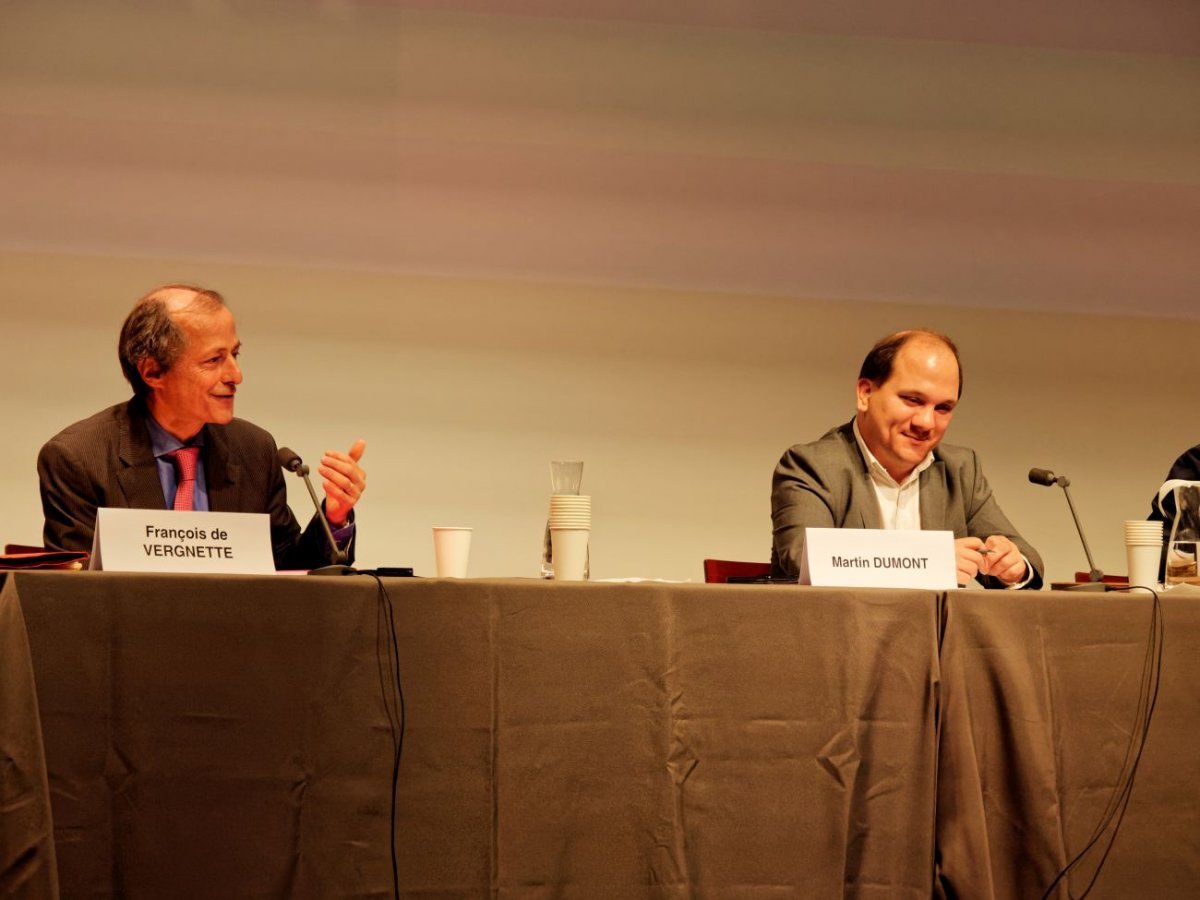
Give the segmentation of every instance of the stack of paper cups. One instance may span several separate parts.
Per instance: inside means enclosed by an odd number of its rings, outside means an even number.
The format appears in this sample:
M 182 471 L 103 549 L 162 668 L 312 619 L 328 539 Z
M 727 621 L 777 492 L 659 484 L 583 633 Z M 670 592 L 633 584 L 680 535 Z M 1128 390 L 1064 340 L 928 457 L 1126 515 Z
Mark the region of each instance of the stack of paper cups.
M 1125 542 L 1129 572 L 1129 582 L 1131 587 L 1158 588 L 1158 574 L 1163 543 L 1163 523 L 1158 521 L 1130 520 L 1124 523 Z
M 588 555 L 588 543 L 591 526 L 591 497 L 587 495 L 574 495 L 554 494 L 550 499 L 549 521 L 552 549 L 552 563 L 555 580 L 572 581 L 583 581 Z

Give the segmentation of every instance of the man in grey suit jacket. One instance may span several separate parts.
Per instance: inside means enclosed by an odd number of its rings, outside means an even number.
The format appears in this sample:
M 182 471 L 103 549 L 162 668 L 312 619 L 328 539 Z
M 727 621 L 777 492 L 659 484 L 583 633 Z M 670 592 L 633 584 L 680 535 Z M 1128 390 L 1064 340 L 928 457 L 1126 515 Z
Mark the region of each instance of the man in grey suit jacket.
M 1035 549 L 1021 537 L 998 506 L 973 450 L 940 444 L 961 395 L 962 381 L 957 349 L 947 336 L 917 329 L 890 335 L 876 344 L 864 361 L 856 386 L 856 419 L 831 431 L 814 443 L 796 445 L 785 452 L 774 473 L 772 498 L 773 534 L 772 568 L 777 575 L 798 575 L 806 527 L 909 528 L 953 531 L 959 583 L 963 586 L 976 577 L 986 587 L 1038 588 L 1042 583 L 1042 562 Z
M 330 562 L 330 547 L 315 516 L 303 534 L 286 501 L 286 487 L 272 437 L 263 429 L 233 416 L 234 397 L 243 377 L 238 360 L 241 347 L 232 315 L 218 293 L 187 285 L 166 285 L 140 299 L 123 325 L 119 346 L 120 362 L 136 396 L 69 427 L 50 440 L 39 453 L 38 468 L 45 521 L 44 544 L 54 549 L 91 550 L 98 507 L 166 509 L 175 506 L 176 492 L 184 476 L 168 458 L 179 448 L 196 448 L 197 465 L 186 508 L 215 511 L 268 513 L 276 568 L 315 568 Z M 359 464 L 366 443 L 358 440 L 347 453 L 327 451 L 320 466 L 326 496 L 325 509 L 339 545 L 353 556 L 352 510 L 365 488 L 365 473 Z

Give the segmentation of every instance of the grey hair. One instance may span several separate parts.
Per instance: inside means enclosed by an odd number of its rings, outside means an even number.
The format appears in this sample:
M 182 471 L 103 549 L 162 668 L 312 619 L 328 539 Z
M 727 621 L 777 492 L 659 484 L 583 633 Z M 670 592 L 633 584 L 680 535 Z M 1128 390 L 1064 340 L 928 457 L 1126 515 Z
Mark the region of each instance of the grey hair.
M 188 340 L 167 307 L 166 298 L 172 291 L 182 290 L 191 291 L 194 295 L 185 311 L 211 312 L 226 306 L 222 296 L 218 292 L 187 284 L 167 284 L 154 289 L 138 300 L 123 323 L 118 344 L 119 359 L 125 377 L 131 385 L 136 396 L 144 398 L 150 390 L 138 370 L 138 364 L 145 359 L 152 359 L 162 372 L 167 372 L 177 360 Z

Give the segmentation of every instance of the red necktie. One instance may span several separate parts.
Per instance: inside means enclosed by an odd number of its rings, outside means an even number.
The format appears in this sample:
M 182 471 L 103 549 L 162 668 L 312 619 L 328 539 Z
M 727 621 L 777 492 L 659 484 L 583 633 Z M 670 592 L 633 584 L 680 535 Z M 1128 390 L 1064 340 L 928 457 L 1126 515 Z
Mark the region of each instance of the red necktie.
M 170 457 L 175 465 L 178 478 L 178 482 L 173 509 L 193 511 L 193 501 L 196 466 L 201 447 L 195 446 L 184 446 L 166 455 Z

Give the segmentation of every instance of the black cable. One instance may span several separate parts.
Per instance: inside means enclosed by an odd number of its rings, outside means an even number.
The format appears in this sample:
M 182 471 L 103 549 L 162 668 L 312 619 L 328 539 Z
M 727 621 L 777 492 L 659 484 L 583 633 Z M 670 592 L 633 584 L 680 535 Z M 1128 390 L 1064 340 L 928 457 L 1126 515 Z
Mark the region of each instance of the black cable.
M 389 844 L 393 883 L 393 898 L 399 900 L 399 880 L 396 844 L 397 820 L 397 795 L 406 721 L 406 710 L 400 671 L 400 660 L 396 630 L 394 605 L 380 577 L 373 572 L 363 572 L 377 583 L 377 625 L 376 652 L 382 696 L 393 744 L 389 825 Z M 385 619 L 390 640 L 380 645 Z
M 1074 870 L 1095 847 L 1116 816 L 1115 827 L 1089 883 L 1082 896 L 1086 897 L 1094 885 L 1115 840 L 1131 793 L 1133 780 L 1148 731 L 1149 716 L 1146 712 L 1152 713 L 1157 687 L 1152 688 L 1153 699 L 1150 700 L 1148 679 L 1153 677 L 1153 670 L 1149 667 L 1157 646 L 1159 668 L 1161 672 L 1161 645 L 1156 643 L 1156 628 L 1160 623 L 1157 594 L 1152 605 L 1151 628 L 1142 675 L 1138 701 L 1129 743 L 1111 796 L 1096 826 L 1084 847 L 1059 873 L 1043 894 L 1043 900 L 1049 896 L 1058 884 Z M 1141 740 L 1135 751 L 1139 730 L 1141 734 Z
M 1160 597 L 1153 591 L 1151 624 L 1146 657 L 1143 669 L 1142 688 L 1139 698 L 1139 714 L 1145 706 L 1145 718 L 1142 728 L 1142 733 L 1129 775 L 1128 782 L 1119 801 L 1119 811 L 1113 829 L 1113 833 L 1081 898 L 1086 897 L 1094 886 L 1101 870 L 1109 855 L 1122 822 L 1131 796 L 1134 780 L 1141 760 L 1161 682 L 1161 675 L 1163 644 L 1163 623 Z M 1155 629 L 1157 625 L 1157 645 L 1155 645 Z M 1142 701 L 1149 694 L 1148 701 Z
M 380 692 L 389 727 L 389 733 L 395 754 L 399 726 L 399 713 L 394 695 L 390 688 L 396 677 L 390 646 L 384 641 L 385 629 L 387 625 L 387 609 L 377 586 L 376 647 L 377 670 Z
M 1068 896 L 1075 900 L 1085 899 L 1094 886 L 1115 842 L 1131 797 L 1133 786 L 1149 732 L 1161 682 L 1163 646 L 1165 635 L 1160 596 L 1150 588 L 1139 588 L 1152 593 L 1150 624 L 1137 704 L 1129 743 L 1111 796 L 1091 836 L 1083 848 L 1057 875 L 1043 893 L 1042 900 L 1047 900 L 1058 886 L 1087 856 L 1098 844 L 1104 833 L 1112 826 L 1110 835 L 1088 883 L 1080 897 L 1075 899 L 1068 884 Z
M 1086 897 L 1094 886 L 1114 844 L 1130 799 L 1134 781 L 1148 735 L 1161 677 L 1163 625 L 1160 598 L 1153 592 L 1150 631 L 1140 684 L 1139 698 L 1130 740 L 1117 782 L 1101 819 L 1084 849 L 1075 857 L 1060 876 L 1065 877 L 1094 848 L 1109 825 L 1114 826 L 1090 880 L 1079 900 Z
M 366 571 L 359 574 L 365 574 L 376 581 L 377 590 L 375 651 L 381 699 L 388 724 L 394 762 L 399 724 L 398 714 L 393 710 L 393 699 L 390 695 L 389 687 L 394 678 L 394 672 L 390 648 L 384 640 L 385 616 L 386 608 L 383 598 L 382 587 L 374 572 Z M 393 838 L 390 842 L 391 848 L 393 887 L 393 897 L 398 890 L 398 870 Z M 389 804 L 389 836 L 392 837 L 392 824 L 395 813 L 395 794 L 394 789 Z
M 399 773 L 404 743 L 406 719 L 406 710 L 401 680 L 398 641 L 396 633 L 394 606 L 381 580 L 378 585 L 387 605 L 395 671 L 396 695 L 398 699 L 399 717 L 398 737 L 396 741 L 391 783 L 391 819 L 390 840 L 394 893 L 395 900 L 399 900 L 398 862 L 396 852 L 397 808 L 397 797 Z
M 1127 750 L 1121 771 L 1131 764 L 1130 780 L 1119 797 L 1115 791 L 1106 808 L 1106 815 L 1111 816 L 1119 809 L 1122 820 L 1132 791 L 1132 778 L 1136 775 L 1149 726 L 1149 717 L 1152 713 L 1157 697 L 1158 683 L 1161 673 L 1161 646 L 1158 649 L 1158 671 L 1154 671 L 1151 666 L 1156 618 L 1161 628 L 1161 618 L 1157 598 L 1152 608 L 1151 631 L 1140 684 L 1139 703 L 1135 718 L 1135 723 L 1142 721 L 1142 740 L 1134 754 L 1132 740 Z M 1112 847 L 1111 839 L 1100 861 L 1101 866 Z M 1098 868 L 1086 890 L 1089 891 L 1094 884 L 1098 873 Z M 1141 720 L 1144 713 L 1147 719 Z M 1159 639 L 1161 644 L 1161 633 Z

